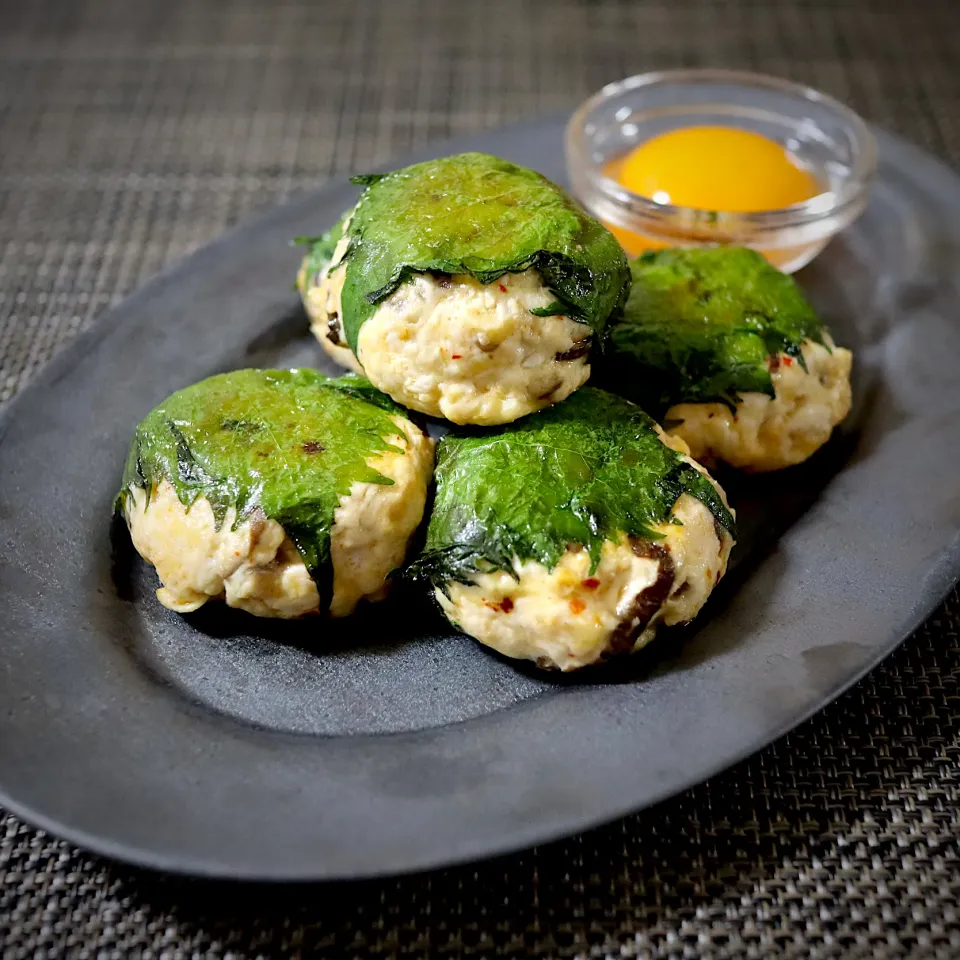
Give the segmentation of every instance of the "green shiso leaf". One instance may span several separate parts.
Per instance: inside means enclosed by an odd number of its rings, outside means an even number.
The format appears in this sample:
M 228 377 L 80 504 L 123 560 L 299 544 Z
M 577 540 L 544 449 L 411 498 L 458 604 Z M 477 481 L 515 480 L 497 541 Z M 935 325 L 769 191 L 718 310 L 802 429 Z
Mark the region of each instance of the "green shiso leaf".
M 411 575 L 441 586 L 448 581 L 467 581 L 476 570 L 512 570 L 512 558 L 533 559 L 552 570 L 569 544 L 582 544 L 588 551 L 595 569 L 604 541 L 623 534 L 656 540 L 655 525 L 666 522 L 677 499 L 686 491 L 704 503 L 723 527 L 733 532 L 734 520 L 711 481 L 659 440 L 654 423 L 638 406 L 604 391 L 586 386 L 561 403 L 496 431 L 474 431 L 449 434 L 440 441 L 437 452 L 436 495 L 423 553 L 411 567 Z
M 350 178 L 350 182 L 356 185 L 363 186 L 369 186 L 376 183 L 387 176 L 389 174 L 372 173 L 370 174 L 362 174 L 353 176 Z
M 530 312 L 536 316 L 543 317 L 562 315 L 566 314 L 566 306 L 559 301 L 553 301 L 547 305 L 531 309 Z
M 469 153 L 421 163 L 389 173 L 353 177 L 353 182 L 367 187 L 349 218 L 346 278 L 342 295 L 343 322 L 350 347 L 356 352 L 359 330 L 379 304 L 415 273 L 470 274 L 483 284 L 492 283 L 505 274 L 536 267 L 557 302 L 549 308 L 552 313 L 565 313 L 602 335 L 609 317 L 623 307 L 630 283 L 626 258 L 616 239 L 599 223 L 587 215 L 564 191 L 534 171 L 485 154 Z M 311 262 L 322 268 L 342 223 L 312 247 Z
M 332 259 L 336 247 L 343 235 L 343 228 L 347 213 L 330 230 L 318 236 L 312 237 L 298 237 L 293 240 L 295 244 L 309 247 L 306 260 L 306 268 L 303 272 L 303 282 L 305 286 L 302 292 L 313 283 L 315 277 Z
M 793 279 L 769 264 L 761 254 L 745 248 L 720 247 L 712 248 L 678 248 L 644 254 L 631 263 L 632 289 L 623 315 L 614 321 L 597 379 L 605 387 L 633 399 L 658 416 L 675 403 L 720 401 L 732 406 L 744 391 L 774 395 L 768 360 L 782 351 L 803 363 L 800 347 L 807 339 L 824 344 L 825 327 Z
M 189 508 L 201 495 L 209 500 L 219 524 L 230 507 L 235 508 L 238 524 L 259 508 L 266 517 L 280 523 L 296 546 L 323 599 L 328 600 L 331 586 L 330 539 L 334 510 L 355 481 L 389 485 L 393 482 L 365 464 L 368 459 L 389 450 L 404 452 L 386 441 L 398 431 L 390 416 L 405 412 L 361 377 L 350 375 L 334 380 L 310 369 L 280 370 L 245 369 L 212 377 L 169 396 L 138 425 L 127 460 L 116 508 L 123 509 L 129 489 L 135 485 L 147 491 L 164 479 L 171 483 L 181 502 Z

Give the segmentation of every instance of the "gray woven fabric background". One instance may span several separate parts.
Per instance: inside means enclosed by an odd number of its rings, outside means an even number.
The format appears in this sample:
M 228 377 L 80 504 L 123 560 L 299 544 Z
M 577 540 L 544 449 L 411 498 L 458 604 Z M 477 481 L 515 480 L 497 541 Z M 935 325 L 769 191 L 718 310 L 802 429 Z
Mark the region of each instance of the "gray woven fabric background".
M 642 3 L 578 0 L 401 0 L 297 3 L 106 0 L 54 3 L 0 3 L 0 406 L 103 311 L 170 261 L 188 253 L 255 209 L 423 144 L 573 105 L 606 81 L 653 68 L 703 64 L 758 69 L 810 82 L 957 166 L 960 162 L 960 3 L 893 0 L 654 0 Z M 673 801 L 582 837 L 483 865 L 360 885 L 260 888 L 163 878 L 92 858 L 7 816 L 0 819 L 0 951 L 3 957 L 274 957 L 313 953 L 334 957 L 845 957 L 960 956 L 960 598 L 957 593 L 891 658 L 833 706 L 765 751 Z

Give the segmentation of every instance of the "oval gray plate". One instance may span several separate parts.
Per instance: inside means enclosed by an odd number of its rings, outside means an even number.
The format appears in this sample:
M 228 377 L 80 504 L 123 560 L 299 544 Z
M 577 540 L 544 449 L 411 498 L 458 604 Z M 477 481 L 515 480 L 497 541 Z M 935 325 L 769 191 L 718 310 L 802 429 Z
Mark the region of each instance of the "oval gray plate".
M 724 477 L 743 524 L 736 564 L 694 631 L 667 633 L 630 663 L 570 680 L 548 676 L 498 658 L 448 630 L 421 598 L 401 595 L 349 622 L 276 624 L 217 609 L 181 619 L 157 604 L 152 573 L 131 557 L 127 536 L 110 525 L 111 505 L 133 426 L 165 394 L 206 376 L 238 366 L 322 364 L 290 285 L 300 256 L 288 240 L 331 225 L 356 193 L 350 186 L 333 186 L 265 214 L 159 277 L 103 319 L 27 389 L 0 424 L 0 610 L 0 803 L 27 820 L 97 852 L 157 868 L 228 877 L 302 879 L 351 878 L 424 868 L 508 851 L 588 827 L 672 795 L 766 744 L 828 702 L 894 648 L 945 594 L 960 567 L 960 376 L 960 180 L 913 147 L 881 134 L 883 165 L 869 210 L 801 278 L 838 337 L 856 348 L 856 410 L 847 428 L 811 463 L 782 475 L 745 481 Z M 562 121 L 555 118 L 437 147 L 433 154 L 481 148 L 563 179 Z

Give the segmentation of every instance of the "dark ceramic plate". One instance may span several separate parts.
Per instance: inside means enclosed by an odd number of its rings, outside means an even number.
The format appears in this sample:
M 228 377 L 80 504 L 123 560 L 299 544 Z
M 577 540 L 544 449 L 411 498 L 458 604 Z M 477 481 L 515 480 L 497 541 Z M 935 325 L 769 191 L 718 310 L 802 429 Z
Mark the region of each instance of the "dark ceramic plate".
M 810 463 L 782 475 L 746 481 L 724 478 L 743 521 L 737 563 L 693 631 L 668 633 L 627 664 L 566 681 L 498 658 L 448 629 L 422 600 L 404 595 L 347 623 L 276 624 L 219 609 L 181 618 L 157 604 L 152 573 L 132 558 L 126 534 L 110 527 L 111 506 L 133 426 L 163 396 L 195 380 L 235 367 L 323 364 L 290 286 L 300 256 L 288 240 L 331 224 L 356 194 L 349 186 L 333 186 L 264 215 L 162 275 L 106 317 L 29 387 L 0 424 L 0 803 L 31 822 L 95 851 L 148 866 L 200 874 L 249 878 L 351 878 L 419 869 L 507 851 L 587 828 L 676 793 L 773 740 L 832 699 L 894 648 L 941 600 L 958 571 L 960 516 L 960 180 L 916 149 L 881 134 L 883 167 L 867 214 L 801 276 L 841 342 L 856 348 L 856 409 L 847 428 Z M 563 179 L 562 121 L 555 118 L 437 147 L 435 154 L 481 148 Z

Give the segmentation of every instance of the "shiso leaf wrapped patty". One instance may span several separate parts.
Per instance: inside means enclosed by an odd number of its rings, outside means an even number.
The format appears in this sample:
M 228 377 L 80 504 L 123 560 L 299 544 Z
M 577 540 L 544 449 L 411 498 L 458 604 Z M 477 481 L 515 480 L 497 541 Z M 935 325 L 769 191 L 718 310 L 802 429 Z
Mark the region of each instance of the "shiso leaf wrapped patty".
M 483 431 L 446 435 L 438 445 L 435 501 L 422 554 L 410 567 L 412 577 L 429 581 L 444 613 L 455 626 L 507 656 L 533 660 L 544 667 L 572 670 L 647 644 L 659 623 L 674 624 L 692 620 L 724 572 L 733 540 L 734 518 L 718 485 L 684 453 L 683 441 L 672 441 L 636 404 L 588 386 L 560 404 L 495 432 Z
M 136 550 L 157 569 L 162 586 L 157 595 L 164 605 L 179 612 L 193 611 L 214 598 L 261 616 L 294 617 L 317 611 L 343 617 L 362 599 L 381 599 L 391 572 L 402 564 L 409 539 L 422 518 L 433 462 L 433 444 L 399 407 L 359 376 L 330 379 L 312 370 L 244 370 L 215 376 L 173 394 L 139 423 L 130 450 L 117 503 L 126 519 Z
M 608 348 L 597 382 L 638 402 L 663 422 L 669 433 L 685 440 L 695 458 L 709 464 L 720 460 L 751 471 L 775 470 L 799 463 L 824 444 L 850 410 L 851 351 L 835 346 L 826 328 L 794 280 L 769 264 L 759 253 L 742 247 L 678 248 L 644 254 L 630 264 L 633 282 L 625 312 L 612 324 Z
M 613 235 L 583 211 L 564 191 L 534 171 L 485 154 L 469 153 L 421 163 L 389 173 L 353 178 L 366 187 L 357 204 L 329 233 L 313 240 L 297 280 L 317 338 L 339 363 L 361 368 L 376 386 L 407 407 L 464 424 L 500 424 L 562 400 L 588 379 L 590 351 L 603 337 L 609 319 L 623 308 L 630 283 L 626 257 Z

